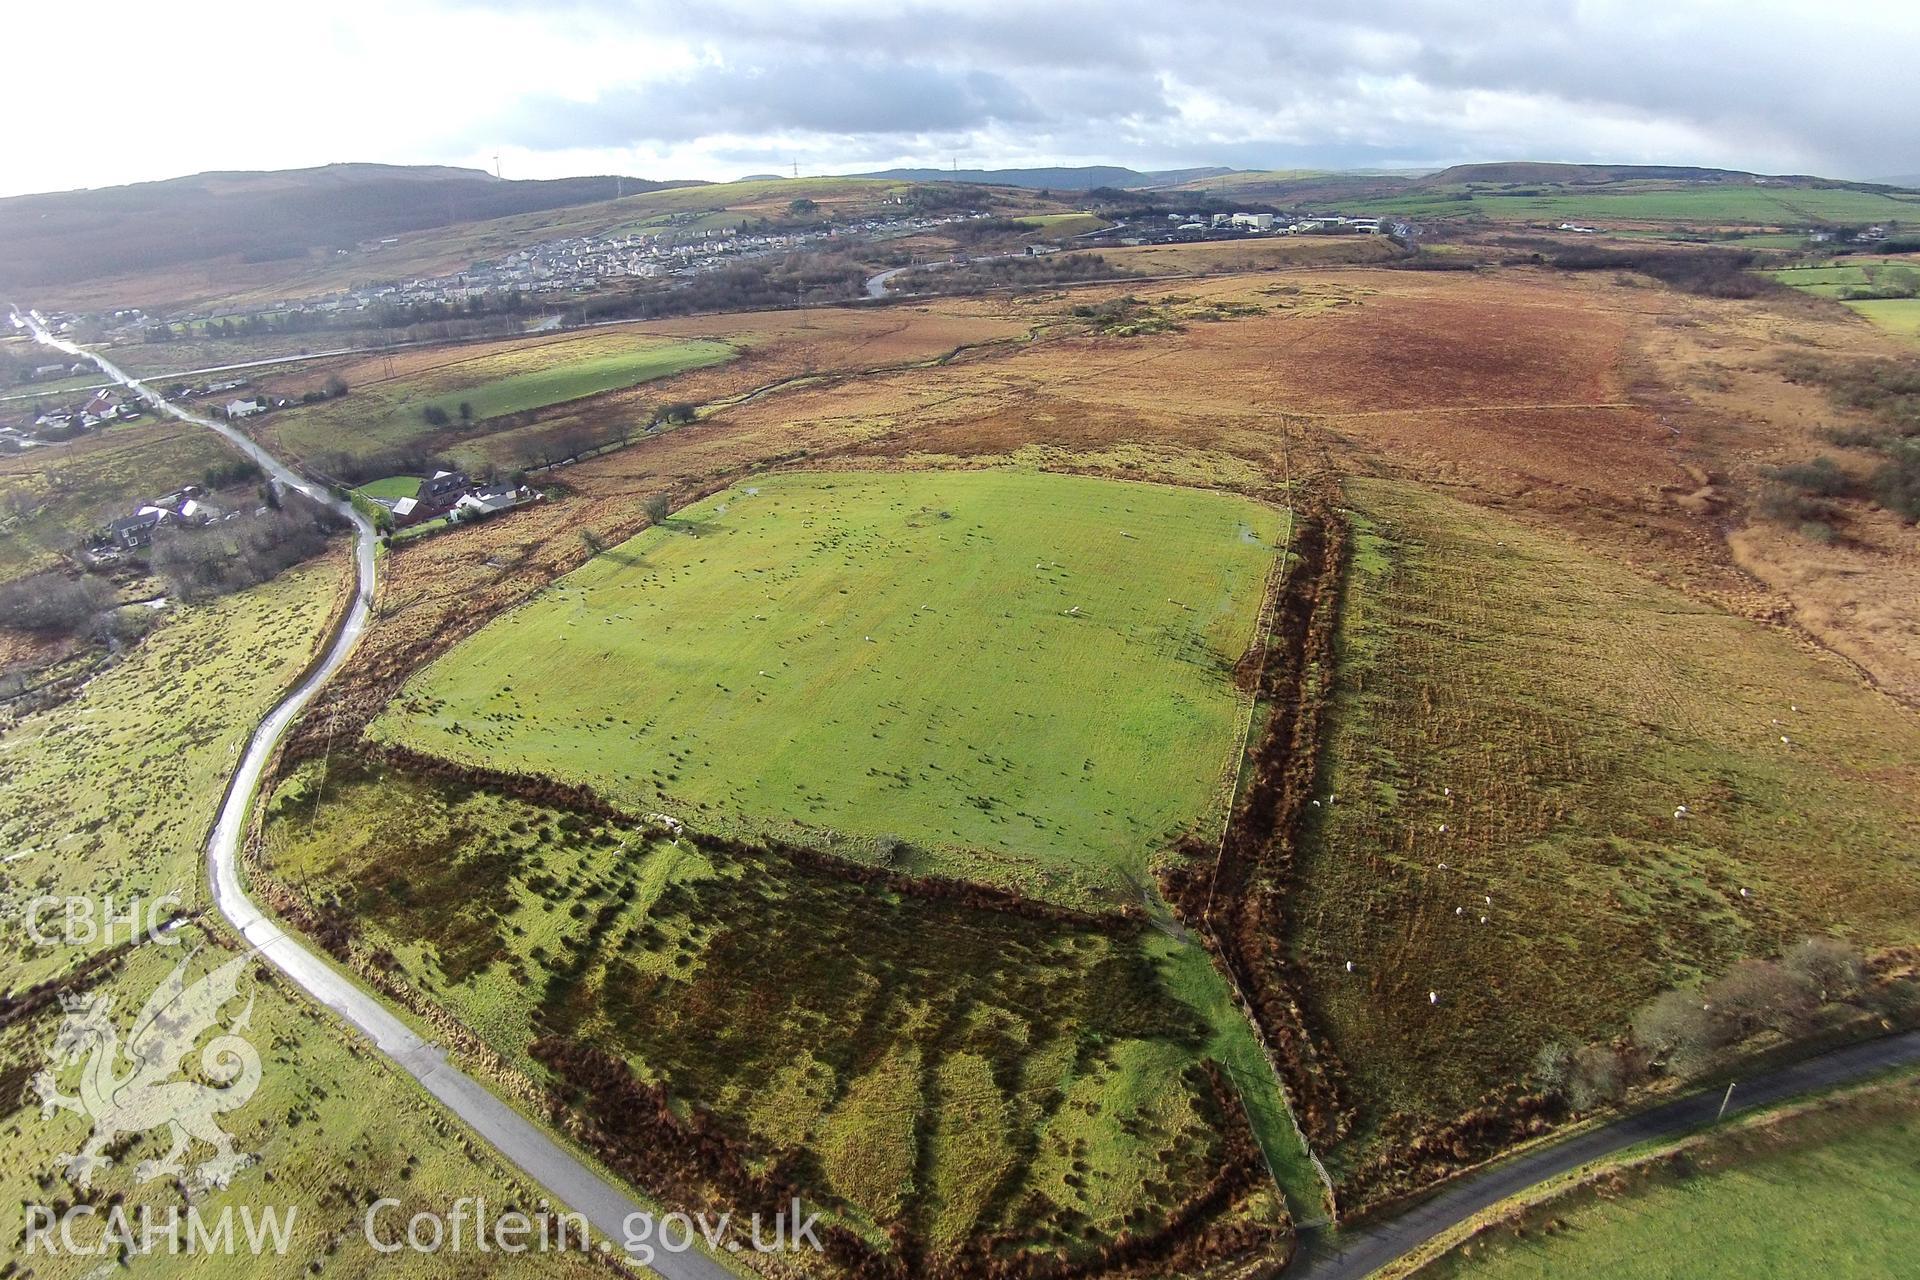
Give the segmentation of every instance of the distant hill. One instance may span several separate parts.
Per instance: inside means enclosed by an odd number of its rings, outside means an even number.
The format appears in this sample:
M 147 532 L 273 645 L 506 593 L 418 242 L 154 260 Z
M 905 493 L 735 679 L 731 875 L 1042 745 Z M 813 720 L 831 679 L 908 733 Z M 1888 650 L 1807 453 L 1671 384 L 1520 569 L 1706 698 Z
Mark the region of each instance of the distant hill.
M 1077 191 L 1105 187 L 1124 189 L 1145 189 L 1173 186 L 1205 177 L 1234 173 L 1231 169 L 1215 167 L 1145 172 L 1117 166 L 1077 166 L 988 170 L 972 169 L 900 168 L 860 174 L 852 176 L 898 181 L 969 183 L 1065 191 Z
M 1779 187 L 1870 191 L 1895 190 L 1911 184 L 1895 180 L 1865 182 L 1797 174 L 1774 175 L 1738 170 L 1683 166 L 1570 164 L 1525 162 L 1505 162 L 1455 166 L 1418 179 L 1418 186 L 1455 188 L 1473 185 L 1534 185 L 1571 187 L 1654 183 L 1705 186 Z
M 339 164 L 309 169 L 267 172 L 212 172 L 158 182 L 0 199 L 0 285 L 16 288 L 69 282 L 234 257 L 255 263 L 293 258 L 412 231 L 573 206 L 666 188 L 696 185 L 604 176 L 537 181 L 502 180 L 479 170 L 433 166 Z

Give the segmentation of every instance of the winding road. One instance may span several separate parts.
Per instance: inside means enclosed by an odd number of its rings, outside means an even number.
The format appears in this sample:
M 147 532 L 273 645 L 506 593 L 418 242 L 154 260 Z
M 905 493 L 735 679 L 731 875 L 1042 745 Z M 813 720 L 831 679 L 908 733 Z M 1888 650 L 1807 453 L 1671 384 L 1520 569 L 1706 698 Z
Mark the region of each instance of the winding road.
M 416 1034 L 384 1005 L 271 920 L 248 896 L 239 871 L 239 855 L 250 810 L 274 748 L 290 725 L 347 658 L 370 621 L 376 567 L 376 531 L 370 522 L 349 504 L 300 475 L 229 424 L 199 416 L 165 399 L 103 358 L 49 333 L 35 313 L 13 310 L 43 344 L 97 364 L 105 374 L 161 412 L 219 433 L 276 479 L 352 521 L 357 588 L 351 609 L 325 658 L 261 721 L 233 775 L 206 848 L 206 869 L 214 903 L 225 918 L 267 962 L 365 1036 L 384 1054 L 562 1205 L 583 1215 L 600 1236 L 622 1249 L 644 1219 L 651 1228 L 651 1211 L 557 1144 L 544 1131 L 449 1062 L 443 1050 Z M 703 1253 L 654 1253 L 647 1266 L 666 1280 L 735 1280 L 735 1273 Z
M 1481 1212 L 1540 1183 L 1648 1141 L 1677 1139 L 1715 1122 L 1723 1101 L 1722 1089 L 1713 1088 L 1685 1096 L 1513 1158 L 1450 1185 L 1405 1212 L 1376 1224 L 1335 1232 L 1303 1231 L 1299 1257 L 1285 1274 L 1285 1280 L 1360 1280 Z M 1909 1032 L 1841 1048 L 1737 1082 L 1726 1115 L 1731 1116 L 1782 1103 L 1801 1095 L 1858 1082 L 1891 1070 L 1920 1064 L 1920 1032 Z

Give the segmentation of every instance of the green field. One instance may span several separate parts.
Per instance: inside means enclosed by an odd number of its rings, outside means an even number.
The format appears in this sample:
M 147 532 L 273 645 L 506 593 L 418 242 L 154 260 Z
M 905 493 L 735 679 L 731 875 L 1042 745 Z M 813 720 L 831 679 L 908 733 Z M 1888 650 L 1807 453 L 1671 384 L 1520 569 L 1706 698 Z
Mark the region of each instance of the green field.
M 326 629 L 345 565 L 331 559 L 297 568 L 266 584 L 168 615 L 123 661 L 89 682 L 73 699 L 24 720 L 0 738 L 0 845 L 7 853 L 0 893 L 0 990 L 15 989 L 60 971 L 86 951 L 33 945 L 25 935 L 26 900 L 36 894 L 152 897 L 179 889 L 183 913 L 201 902 L 200 853 L 237 751 L 255 725 L 301 670 Z
M 1817 296 L 1836 298 L 1846 289 L 1866 287 L 1870 282 L 1867 274 L 1862 266 L 1854 264 L 1798 267 L 1780 269 L 1763 273 L 1780 283 Z
M 1350 202 L 1349 209 L 1432 218 L 1473 215 L 1494 219 L 1663 222 L 1723 225 L 1787 226 L 1884 221 L 1920 221 L 1920 194 L 1896 196 L 1846 189 L 1740 186 L 1663 187 L 1654 183 L 1616 183 L 1603 190 L 1572 192 L 1531 184 L 1516 188 L 1487 187 L 1427 188 L 1406 194 Z
M 1670 1159 L 1658 1159 L 1545 1202 L 1525 1212 L 1516 1222 L 1491 1229 L 1415 1274 L 1422 1280 L 1572 1280 L 1579 1277 L 1607 1277 L 1611 1280 L 1717 1280 L 1722 1277 L 1819 1275 L 1824 1280 L 1872 1280 L 1909 1274 L 1920 1251 L 1920 1163 L 1920 1093 L 1910 1080 L 1767 1123 L 1713 1136 Z
M 1314 1018 L 1346 1066 L 1359 1122 L 1350 1141 L 1322 1154 L 1342 1177 L 1403 1145 L 1412 1129 L 1462 1114 L 1492 1089 L 1521 1078 L 1545 1043 L 1607 1039 L 1657 992 L 1730 969 L 1741 957 L 1777 955 L 1809 933 L 1835 933 L 1868 948 L 1920 941 L 1920 723 L 1836 662 L 1815 656 L 1789 636 L 1695 602 L 1563 540 L 1482 509 L 1386 482 L 1361 482 L 1352 495 L 1362 514 L 1340 627 L 1323 785 L 1338 801 L 1316 812 L 1298 863 L 1293 949 Z
M 695 339 L 654 341 L 603 355 L 569 358 L 555 367 L 515 374 L 443 394 L 430 401 L 455 416 L 461 403 L 469 404 L 474 417 L 482 420 L 526 411 L 635 385 L 729 360 L 737 353 L 727 343 Z
M 1897 334 L 1910 337 L 1920 337 L 1920 299 L 1886 299 L 1847 302 L 1846 305 L 1879 326 Z
M 359 486 L 356 492 L 370 498 L 392 501 L 417 495 L 421 482 L 421 477 L 399 475 L 386 477 Z
M 1232 1064 L 1254 1110 L 1271 1105 L 1272 1080 L 1206 956 L 1142 925 L 1111 932 L 889 890 L 775 854 L 723 854 L 491 792 L 337 755 L 325 766 L 310 761 L 282 785 L 267 807 L 266 855 L 283 885 L 354 920 L 356 940 L 530 1076 L 567 1092 L 573 1080 L 535 1047 L 541 1036 L 604 1049 L 706 1116 L 758 1165 L 780 1159 L 808 1200 L 878 1243 L 889 1228 L 921 1241 L 930 1260 L 997 1233 L 1071 1257 L 1127 1230 L 1151 1227 L 1204 1184 L 1217 1164 L 1223 1116 L 1194 1068 L 1211 1055 Z M 1296 1147 L 1275 1162 L 1308 1212 L 1317 1210 L 1318 1184 Z M 1279 1201 L 1264 1182 L 1237 1212 L 1274 1222 Z M 639 1181 L 672 1179 L 678 1167 L 646 1151 Z
M 1040 894 L 1087 890 L 1133 902 L 1150 859 L 1183 832 L 1219 822 L 1227 767 L 1246 714 L 1228 673 L 1249 645 L 1280 522 L 1275 510 L 1231 495 L 1040 473 L 775 474 L 710 498 L 594 560 L 413 677 L 374 732 L 436 754 L 585 781 L 628 807 L 666 810 L 701 826 L 757 829 L 979 877 L 1019 881 Z
M 1048 236 L 1057 237 L 1074 236 L 1101 229 L 1111 224 L 1094 214 L 1081 212 L 1021 216 L 1014 220 L 1022 225 L 1033 228 Z
M 302 458 L 314 458 L 337 452 L 361 453 L 413 446 L 436 436 L 470 437 L 488 433 L 487 421 L 645 383 L 733 359 L 737 350 L 727 343 L 700 339 L 656 339 L 619 332 L 599 332 L 555 342 L 535 343 L 458 359 L 410 377 L 356 386 L 347 397 L 271 415 L 260 430 L 271 443 Z M 442 410 L 450 420 L 446 427 L 433 427 L 422 416 L 430 406 Z M 472 421 L 462 419 L 460 404 L 468 405 Z
M 1844 301 L 1845 305 L 1874 324 L 1890 332 L 1910 337 L 1920 337 L 1920 298 L 1894 298 L 1846 300 L 1844 295 L 1851 291 L 1903 284 L 1913 277 L 1917 264 L 1911 260 L 1895 259 L 1820 266 L 1786 268 L 1765 273 L 1778 282 L 1813 295 Z

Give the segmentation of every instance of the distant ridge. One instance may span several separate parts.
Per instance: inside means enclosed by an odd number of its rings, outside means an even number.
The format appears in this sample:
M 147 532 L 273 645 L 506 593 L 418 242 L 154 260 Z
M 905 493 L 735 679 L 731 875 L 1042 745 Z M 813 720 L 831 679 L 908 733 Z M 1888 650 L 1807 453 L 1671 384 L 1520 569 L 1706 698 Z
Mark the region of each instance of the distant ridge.
M 579 205 L 661 189 L 702 184 L 604 176 L 542 180 L 503 180 L 476 168 L 349 163 L 294 170 L 210 172 L 156 182 L 0 199 L 0 286 L 15 288 L 101 277 L 236 256 L 251 262 L 294 258 L 406 232 Z

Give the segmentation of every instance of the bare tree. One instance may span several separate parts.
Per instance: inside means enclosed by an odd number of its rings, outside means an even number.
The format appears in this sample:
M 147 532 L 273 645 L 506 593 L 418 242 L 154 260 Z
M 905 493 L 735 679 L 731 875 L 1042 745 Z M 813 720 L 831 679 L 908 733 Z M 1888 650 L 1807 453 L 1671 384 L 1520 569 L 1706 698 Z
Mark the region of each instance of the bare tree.
M 1751 959 L 1740 962 L 1729 973 L 1709 984 L 1704 993 L 1707 1006 L 1720 1022 L 1727 1041 L 1743 1039 L 1764 1028 L 1790 1034 L 1803 1028 L 1817 1006 L 1813 984 L 1779 964 L 1764 960 Z
M 1715 1020 L 1706 1006 L 1704 997 L 1698 989 L 1663 992 L 1636 1015 L 1632 1025 L 1634 1040 L 1656 1060 L 1676 1073 L 1690 1074 L 1709 1064 L 1717 1043 Z
M 1583 1111 L 1593 1107 L 1618 1101 L 1625 1093 L 1629 1075 L 1627 1065 L 1618 1052 L 1609 1045 L 1589 1044 L 1575 1051 L 1570 1064 L 1567 1087 L 1568 1102 L 1576 1109 Z
M 651 496 L 646 500 L 643 510 L 652 524 L 658 525 L 664 523 L 671 511 L 671 499 L 669 493 L 661 492 Z
M 1865 984 L 1866 970 L 1864 959 L 1859 950 L 1843 940 L 1829 937 L 1809 937 L 1792 949 L 1784 959 L 1785 968 L 1811 985 L 1821 1003 L 1850 1000 L 1859 995 Z

